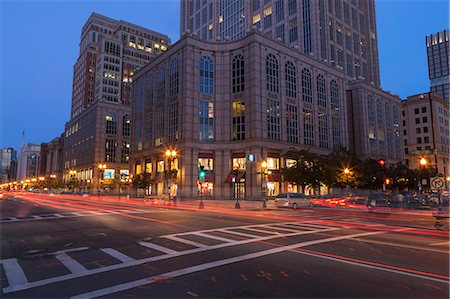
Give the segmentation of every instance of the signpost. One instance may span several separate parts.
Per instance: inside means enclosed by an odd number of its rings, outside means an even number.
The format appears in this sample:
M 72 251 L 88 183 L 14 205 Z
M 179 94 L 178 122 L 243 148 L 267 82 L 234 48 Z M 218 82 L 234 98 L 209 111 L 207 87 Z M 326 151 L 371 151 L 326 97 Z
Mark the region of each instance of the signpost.
M 445 185 L 446 179 L 445 177 L 433 177 L 435 178 L 430 178 L 430 181 L 431 189 L 437 190 L 441 190 L 445 189 Z

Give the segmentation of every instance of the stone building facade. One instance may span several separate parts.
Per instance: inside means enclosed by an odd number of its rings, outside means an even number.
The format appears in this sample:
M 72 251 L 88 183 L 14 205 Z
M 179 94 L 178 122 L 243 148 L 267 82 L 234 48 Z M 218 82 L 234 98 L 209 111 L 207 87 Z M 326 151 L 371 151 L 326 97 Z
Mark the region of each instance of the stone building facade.
M 132 137 L 132 147 L 131 162 L 133 175 L 145 172 L 151 173 L 152 186 L 148 192 L 159 194 L 169 189 L 182 198 L 209 196 L 219 199 L 242 198 L 260 198 L 265 185 L 268 196 L 293 188 L 282 182 L 280 171 L 288 162 L 281 157 L 290 148 L 309 149 L 322 154 L 329 154 L 334 148 L 348 147 L 346 86 L 343 71 L 318 62 L 308 55 L 301 54 L 296 48 L 291 48 L 267 38 L 255 30 L 241 40 L 222 43 L 206 42 L 194 37 L 184 37 L 167 51 L 135 74 L 133 78 Z M 262 174 L 261 161 L 267 161 L 267 177 Z M 164 176 L 165 171 L 176 169 L 176 175 L 169 178 Z M 169 157 L 165 155 L 167 150 L 177 152 Z M 206 176 L 201 178 L 199 170 L 205 170 Z
M 438 170 L 438 173 L 445 176 L 450 176 L 450 169 L 449 165 L 450 157 L 450 145 L 449 140 L 450 136 L 449 115 L 449 103 L 441 97 L 438 93 L 430 92 L 411 96 L 402 102 L 402 114 L 403 130 L 402 134 L 406 164 L 412 169 L 420 169 L 420 159 L 425 158 L 427 162 L 427 166 Z
M 400 136 L 401 127 L 400 116 L 402 107 L 400 98 L 361 81 L 348 84 L 347 91 L 347 106 L 349 110 L 348 114 L 349 150 L 359 157 L 377 159 L 384 159 L 389 163 L 394 164 L 403 160 L 402 146 Z

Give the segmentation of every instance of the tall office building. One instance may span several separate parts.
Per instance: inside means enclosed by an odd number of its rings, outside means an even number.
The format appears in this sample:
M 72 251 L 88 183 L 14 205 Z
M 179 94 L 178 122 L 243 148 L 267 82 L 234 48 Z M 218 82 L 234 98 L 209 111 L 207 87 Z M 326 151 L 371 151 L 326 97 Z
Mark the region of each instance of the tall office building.
M 74 66 L 71 117 L 70 121 L 66 123 L 64 137 L 63 163 L 64 171 L 63 177 L 66 181 L 76 179 L 80 188 L 87 190 L 102 187 L 100 183 L 104 183 L 103 187 L 112 188 L 116 173 L 120 173 L 125 177 L 128 172 L 128 157 L 130 149 L 130 85 L 135 72 L 154 58 L 158 53 L 166 51 L 170 43 L 169 36 L 120 20 L 116 20 L 97 14 L 93 12 L 82 29 L 79 58 Z M 107 169 L 102 173 L 108 180 L 103 180 L 97 167 L 98 163 L 106 163 Z
M 17 153 L 15 149 L 6 147 L 0 150 L 0 182 L 6 182 L 10 181 L 15 178 L 13 176 L 13 171 L 12 167 L 13 163 L 17 158 Z
M 430 91 L 441 95 L 448 102 L 450 98 L 450 83 L 449 70 L 450 66 L 449 61 L 450 53 L 449 40 L 450 30 L 447 30 L 426 36 L 426 43 L 428 60 L 428 64 L 430 84 Z
M 182 36 L 187 33 L 193 33 L 203 40 L 212 41 L 223 41 L 240 39 L 254 26 L 264 33 L 268 37 L 281 42 L 336 68 L 343 70 L 348 81 L 358 79 L 379 87 L 380 83 L 376 24 L 374 0 L 253 0 L 249 1 L 241 0 L 181 0 L 181 13 L 180 32 Z

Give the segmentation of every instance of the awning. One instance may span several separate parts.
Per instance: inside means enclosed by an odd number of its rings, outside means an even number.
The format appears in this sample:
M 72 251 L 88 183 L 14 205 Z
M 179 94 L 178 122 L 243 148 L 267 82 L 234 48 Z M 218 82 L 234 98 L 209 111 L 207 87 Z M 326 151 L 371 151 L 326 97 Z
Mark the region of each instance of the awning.
M 268 181 L 269 182 L 281 182 L 281 176 L 280 171 L 276 170 L 278 171 L 272 171 L 270 175 L 269 173 L 267 179 Z
M 232 171 L 227 178 L 226 177 L 225 183 L 236 183 L 240 182 L 242 178 L 245 178 L 245 170 L 240 170 L 242 171 Z
M 213 172 L 212 171 L 210 172 L 208 171 L 204 179 L 204 182 L 213 183 L 215 182 L 215 176 Z

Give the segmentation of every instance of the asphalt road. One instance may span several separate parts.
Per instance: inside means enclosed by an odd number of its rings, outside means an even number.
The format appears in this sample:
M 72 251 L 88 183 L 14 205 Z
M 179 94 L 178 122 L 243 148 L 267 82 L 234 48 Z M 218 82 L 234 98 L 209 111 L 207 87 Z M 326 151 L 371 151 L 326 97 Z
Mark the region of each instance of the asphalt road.
M 157 207 L 79 197 L 67 199 L 45 195 L 23 194 L 16 197 L 6 195 L 0 202 L 0 223 L 1 235 L 0 254 L 1 296 L 5 298 L 48 298 L 63 297 L 86 298 L 98 297 L 131 298 L 237 298 L 426 298 L 449 298 L 449 232 L 435 230 L 430 219 L 419 217 L 375 215 L 360 215 L 335 211 L 286 210 L 272 209 L 237 210 L 223 208 L 199 210 L 176 207 Z

